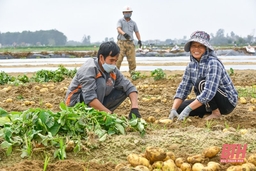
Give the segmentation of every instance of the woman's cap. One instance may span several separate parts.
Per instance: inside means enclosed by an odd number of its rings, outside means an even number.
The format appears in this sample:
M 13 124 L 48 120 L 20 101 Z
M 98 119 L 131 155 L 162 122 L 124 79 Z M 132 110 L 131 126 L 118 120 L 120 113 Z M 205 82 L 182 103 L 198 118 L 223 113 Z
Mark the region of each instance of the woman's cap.
M 209 40 L 210 42 L 210 35 L 203 31 L 197 31 L 192 33 L 190 38 L 186 44 L 185 43 L 184 49 L 187 53 L 188 51 L 189 53 L 190 49 L 191 42 L 197 42 L 202 44 L 209 48 L 210 50 L 214 50 L 214 48 L 210 45 Z

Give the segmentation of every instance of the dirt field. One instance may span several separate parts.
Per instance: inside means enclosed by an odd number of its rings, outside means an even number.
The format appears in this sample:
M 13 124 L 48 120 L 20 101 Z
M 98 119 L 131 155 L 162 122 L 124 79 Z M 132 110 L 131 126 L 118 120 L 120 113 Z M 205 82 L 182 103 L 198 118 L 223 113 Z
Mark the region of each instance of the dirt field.
M 76 156 L 71 152 L 67 154 L 67 159 L 62 161 L 51 158 L 48 166 L 47 171 L 110 171 L 115 170 L 116 165 L 122 163 L 127 163 L 127 156 L 132 153 L 140 154 L 145 152 L 146 147 L 151 146 L 160 147 L 167 151 L 172 151 L 176 157 L 187 157 L 192 155 L 199 154 L 206 148 L 214 145 L 222 148 L 222 144 L 247 144 L 247 150 L 246 157 L 253 153 L 256 153 L 256 111 L 249 111 L 249 107 L 256 106 L 256 104 L 250 103 L 251 98 L 256 96 L 256 83 L 255 70 L 244 70 L 240 71 L 235 71 L 231 77 L 236 87 L 239 91 L 239 95 L 246 97 L 247 103 L 243 104 L 239 102 L 235 110 L 230 114 L 211 121 L 206 121 L 200 118 L 195 117 L 191 117 L 185 122 L 175 122 L 167 125 L 152 123 L 148 123 L 146 136 L 142 138 L 137 132 L 128 132 L 127 135 L 119 135 L 109 136 L 105 142 L 98 142 L 97 139 L 91 139 L 93 146 L 85 149 Z M 157 119 L 168 117 L 172 104 L 175 91 L 181 79 L 183 71 L 165 71 L 167 75 L 166 79 L 162 80 L 156 81 L 151 77 L 149 72 L 140 72 L 148 77 L 132 81 L 137 86 L 139 93 L 139 109 L 142 116 L 145 120 L 149 116 L 153 116 Z M 46 108 L 45 103 L 49 103 L 53 104 L 52 111 L 59 111 L 59 103 L 64 100 L 65 92 L 62 88 L 69 85 L 71 79 L 66 79 L 60 83 L 47 83 L 43 84 L 33 83 L 26 84 L 19 86 L 12 86 L 11 91 L 5 92 L 1 91 L 0 102 L 0 107 L 8 111 L 23 111 L 29 108 L 37 108 L 35 107 Z M 47 149 L 38 149 L 34 151 L 31 159 L 22 159 L 20 156 L 20 151 L 15 151 L 10 157 L 6 157 L 4 151 L 0 149 L 0 171 L 42 171 L 44 163 L 44 152 Z M 128 99 L 114 112 L 120 115 L 128 115 L 130 108 Z M 54 84 L 48 93 L 41 93 L 36 90 L 35 86 L 43 87 L 50 84 Z M 204 161 L 206 164 L 209 160 L 220 163 L 220 153 L 215 157 Z M 221 163 L 221 170 L 225 170 L 232 164 L 228 163 Z M 34 101 L 35 104 L 27 106 L 23 104 L 25 100 Z M 8 98 L 14 99 L 12 103 L 3 102 Z M 0 85 L 1 90 L 10 85 Z M 229 127 L 229 131 L 223 131 L 224 129 Z M 242 130 L 247 129 L 245 134 Z M 22 96 L 23 99 L 17 98 Z

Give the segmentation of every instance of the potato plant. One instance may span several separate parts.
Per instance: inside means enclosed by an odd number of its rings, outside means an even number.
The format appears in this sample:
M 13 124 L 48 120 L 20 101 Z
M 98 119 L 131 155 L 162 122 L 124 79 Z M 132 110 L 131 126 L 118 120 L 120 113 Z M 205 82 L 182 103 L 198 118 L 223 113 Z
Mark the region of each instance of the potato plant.
M 2 123 L 1 127 L 4 127 L 0 131 L 0 136 L 3 140 L 1 144 L 1 147 L 6 150 L 6 154 L 9 155 L 13 152 L 13 147 L 23 147 L 22 157 L 27 157 L 32 155 L 31 151 L 35 144 L 43 146 L 61 147 L 56 151 L 54 156 L 64 160 L 65 154 L 63 150 L 66 146 L 63 141 L 64 137 L 75 140 L 79 143 L 81 139 L 86 140 L 89 135 L 94 134 L 98 137 L 99 141 L 104 141 L 108 135 L 119 134 L 126 134 L 126 130 L 134 131 L 138 131 L 142 137 L 145 133 L 147 123 L 141 118 L 132 118 L 131 120 L 127 120 L 124 116 L 119 117 L 115 114 L 109 114 L 105 112 L 96 110 L 92 108 L 88 108 L 84 103 L 78 103 L 73 107 L 68 107 L 62 101 L 60 104 L 60 111 L 55 113 L 50 110 L 48 110 L 37 108 L 31 108 L 22 112 L 11 112 L 9 113 L 0 108 L 0 119 L 5 118 L 6 122 Z M 67 144 L 70 144 L 68 140 Z

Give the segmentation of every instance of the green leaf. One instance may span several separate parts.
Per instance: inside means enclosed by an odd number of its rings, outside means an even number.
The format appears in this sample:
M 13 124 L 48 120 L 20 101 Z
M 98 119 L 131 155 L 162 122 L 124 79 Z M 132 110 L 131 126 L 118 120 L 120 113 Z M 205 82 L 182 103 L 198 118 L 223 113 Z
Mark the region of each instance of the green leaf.
M 131 120 L 130 119 L 129 123 L 132 127 L 136 126 L 138 122 L 138 119 L 136 118 Z
M 137 127 L 140 132 L 144 131 L 144 125 L 140 122 L 139 121 Z
M 125 130 L 123 126 L 121 124 L 117 123 L 115 125 L 117 129 L 121 134 L 125 135 Z
M 54 137 L 59 131 L 61 127 L 61 125 L 56 122 L 55 122 L 53 126 L 47 130 L 50 132 L 51 132 L 51 133 Z
M 0 109 L 0 117 L 4 117 L 8 116 L 8 112 L 1 108 Z
M 101 140 L 101 142 L 106 140 L 107 136 L 107 133 L 105 133 L 99 140 L 100 142 Z
M 1 143 L 1 147 L 4 149 L 6 149 L 6 153 L 8 157 L 12 152 L 12 144 L 6 141 L 4 141 Z

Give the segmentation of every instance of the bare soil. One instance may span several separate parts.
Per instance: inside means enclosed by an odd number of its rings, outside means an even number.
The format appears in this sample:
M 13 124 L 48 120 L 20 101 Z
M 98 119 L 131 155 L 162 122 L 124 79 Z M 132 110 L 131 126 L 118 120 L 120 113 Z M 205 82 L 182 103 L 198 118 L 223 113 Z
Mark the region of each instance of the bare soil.
M 140 154 L 145 152 L 145 148 L 149 146 L 161 147 L 165 150 L 174 152 L 176 157 L 187 157 L 195 154 L 199 154 L 206 148 L 215 145 L 221 148 L 223 144 L 248 144 L 246 156 L 256 152 L 256 111 L 249 111 L 249 107 L 256 106 L 256 104 L 250 103 L 252 96 L 256 96 L 254 87 L 254 91 L 248 91 L 246 98 L 247 103 L 243 104 L 239 102 L 236 108 L 232 113 L 211 121 L 205 121 L 204 119 L 196 117 L 191 117 L 185 122 L 176 122 L 166 125 L 154 123 L 148 123 L 146 136 L 142 137 L 137 132 L 128 132 L 127 135 L 119 135 L 109 136 L 105 142 L 98 142 L 97 139 L 92 139 L 89 145 L 78 154 L 75 155 L 73 152 L 69 152 L 66 160 L 60 161 L 53 158 L 52 150 L 46 149 L 34 149 L 32 158 L 24 159 L 20 157 L 21 153 L 18 149 L 8 158 L 3 151 L 0 147 L 0 171 L 42 171 L 44 163 L 44 154 L 46 153 L 52 156 L 48 166 L 47 171 L 82 171 L 86 170 L 91 171 L 110 171 L 115 170 L 116 165 L 122 163 L 127 163 L 127 156 L 132 153 Z M 59 104 L 64 98 L 66 92 L 62 90 L 69 85 L 71 79 L 66 79 L 60 83 L 31 83 L 18 86 L 12 86 L 11 91 L 7 92 L 1 91 L 4 88 L 11 85 L 0 85 L 0 89 L 1 93 L 0 100 L 0 107 L 8 111 L 23 111 L 29 108 L 48 108 L 44 105 L 49 102 L 54 106 L 50 109 L 54 111 L 59 111 Z M 139 107 L 142 117 L 146 120 L 149 116 L 153 116 L 157 119 L 168 117 L 173 102 L 173 98 L 176 89 L 182 78 L 183 71 L 165 71 L 167 77 L 161 80 L 155 81 L 153 77 L 150 77 L 150 72 L 141 72 L 147 78 L 141 78 L 132 82 L 137 86 L 139 93 Z M 234 75 L 230 76 L 237 89 L 252 87 L 256 85 L 255 70 L 242 70 L 240 71 L 234 71 Z M 114 112 L 120 115 L 128 115 L 131 106 L 128 99 Z M 49 93 L 40 93 L 34 86 L 45 87 L 49 87 Z M 231 164 L 221 163 L 221 170 L 226 170 Z M 215 161 L 220 163 L 220 153 L 217 156 L 208 160 Z M 32 105 L 24 105 L 25 100 L 36 102 Z M 10 103 L 3 102 L 10 97 L 14 101 Z M 223 129 L 229 127 L 229 131 L 223 131 Z M 247 129 L 246 133 L 241 132 L 242 129 Z M 24 73 L 13 73 L 16 76 Z M 128 77 L 128 72 L 123 73 Z M 191 93 L 190 97 L 195 96 Z

